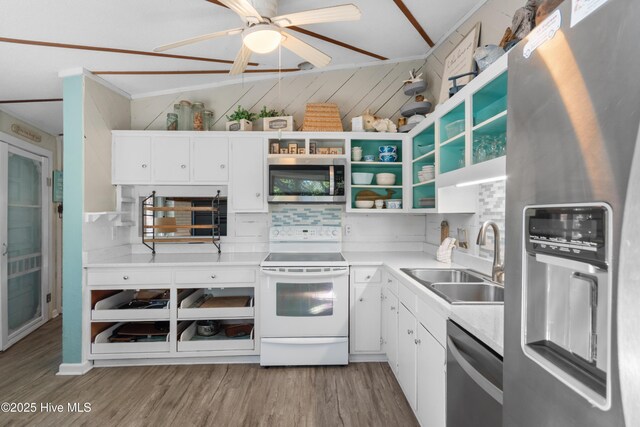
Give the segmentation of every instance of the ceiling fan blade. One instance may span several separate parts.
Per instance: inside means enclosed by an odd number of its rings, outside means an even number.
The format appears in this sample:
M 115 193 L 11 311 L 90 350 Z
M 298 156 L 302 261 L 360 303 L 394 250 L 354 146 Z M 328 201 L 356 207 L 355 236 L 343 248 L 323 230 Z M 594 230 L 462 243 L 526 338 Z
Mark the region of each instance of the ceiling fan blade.
M 332 58 L 314 47 L 286 32 L 282 32 L 283 37 L 282 46 L 301 57 L 315 66 L 319 68 L 323 67 L 329 64 Z
M 238 34 L 242 32 L 242 27 L 234 29 L 223 31 L 206 34 L 165 45 L 155 48 L 153 52 L 161 52 L 179 47 L 196 43 L 207 40 L 225 36 L 230 35 Z
M 359 20 L 361 17 L 361 12 L 359 8 L 353 4 L 345 4 L 345 5 L 309 10 L 303 12 L 287 14 L 271 18 L 272 22 L 282 27 L 295 26 L 310 24 L 332 22 Z
M 247 0 L 219 0 L 220 2 L 239 15 L 246 21 L 253 21 L 260 22 L 264 22 L 264 20 L 260 14 L 251 3 Z
M 245 71 L 249 62 L 252 52 L 252 51 L 243 44 L 239 52 L 236 57 L 232 67 L 229 72 L 230 75 L 234 75 L 241 74 Z

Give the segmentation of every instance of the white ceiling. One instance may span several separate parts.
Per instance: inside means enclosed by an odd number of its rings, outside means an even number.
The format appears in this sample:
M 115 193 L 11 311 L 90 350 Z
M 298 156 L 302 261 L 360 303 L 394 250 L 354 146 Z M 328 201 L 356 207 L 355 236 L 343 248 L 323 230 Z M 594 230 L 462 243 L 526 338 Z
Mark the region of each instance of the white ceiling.
M 147 51 L 160 45 L 202 34 L 241 26 L 241 19 L 231 11 L 203 0 L 0 0 L 0 37 Z M 229 65 L 217 63 L 25 45 L 0 42 L 0 100 L 62 98 L 62 86 L 58 71 L 80 67 L 91 71 L 116 70 L 196 70 L 229 69 Z M 362 10 L 362 20 L 353 22 L 307 25 L 307 29 L 391 59 L 427 54 L 429 47 L 391 0 L 279 0 L 278 13 L 286 13 L 352 2 Z M 440 40 L 473 9 L 483 2 L 476 0 L 403 0 L 434 42 Z M 220 83 L 234 78 L 226 75 L 119 76 L 104 75 L 104 79 L 133 96 L 212 83 Z M 62 105 L 56 102 L 36 104 L 1 104 L 1 108 L 54 134 L 62 133 Z M 232 36 L 175 49 L 167 53 L 233 60 L 240 46 L 241 36 Z M 333 58 L 331 66 L 370 63 L 374 58 L 295 32 L 296 36 L 325 52 Z M 265 55 L 253 55 L 252 61 L 260 64 L 259 68 L 278 68 L 278 51 Z M 303 60 L 283 49 L 282 68 L 293 68 Z

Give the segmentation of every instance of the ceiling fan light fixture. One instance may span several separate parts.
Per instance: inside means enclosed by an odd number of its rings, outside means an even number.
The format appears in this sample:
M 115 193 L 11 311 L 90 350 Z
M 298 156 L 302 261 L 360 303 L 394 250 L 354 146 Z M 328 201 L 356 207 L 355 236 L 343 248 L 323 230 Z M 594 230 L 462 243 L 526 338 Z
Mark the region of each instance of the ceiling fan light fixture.
M 244 31 L 243 36 L 243 44 L 252 51 L 259 54 L 265 54 L 274 51 L 280 44 L 282 40 L 282 35 L 278 29 L 278 28 L 270 24 L 260 24 L 253 26 Z

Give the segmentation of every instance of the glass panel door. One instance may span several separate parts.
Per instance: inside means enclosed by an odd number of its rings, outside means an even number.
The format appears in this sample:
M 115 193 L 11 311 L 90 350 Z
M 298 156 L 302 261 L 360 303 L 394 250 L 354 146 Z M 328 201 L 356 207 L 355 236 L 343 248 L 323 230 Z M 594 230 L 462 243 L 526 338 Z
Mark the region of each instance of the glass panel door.
M 7 337 L 10 341 L 13 336 L 23 333 L 32 327 L 37 326 L 43 315 L 43 293 L 42 289 L 43 277 L 43 162 L 42 158 L 9 146 L 7 161 L 7 197 L 6 216 L 7 220 L 6 237 L 6 291 L 6 316 L 3 320 L 7 322 Z
M 276 315 L 280 317 L 309 317 L 332 316 L 335 296 L 334 295 L 332 282 L 324 283 L 276 283 Z

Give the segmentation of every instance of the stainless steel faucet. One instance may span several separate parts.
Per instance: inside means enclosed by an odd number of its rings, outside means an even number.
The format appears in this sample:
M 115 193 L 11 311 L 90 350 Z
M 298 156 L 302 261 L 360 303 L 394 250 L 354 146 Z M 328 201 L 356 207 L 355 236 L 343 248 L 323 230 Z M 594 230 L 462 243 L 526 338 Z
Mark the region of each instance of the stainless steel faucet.
M 477 239 L 477 244 L 482 245 L 486 244 L 486 234 L 489 227 L 493 228 L 494 236 L 494 256 L 492 268 L 492 281 L 502 284 L 504 283 L 504 265 L 501 261 L 500 248 L 500 231 L 497 224 L 493 221 L 485 221 L 481 226 Z

